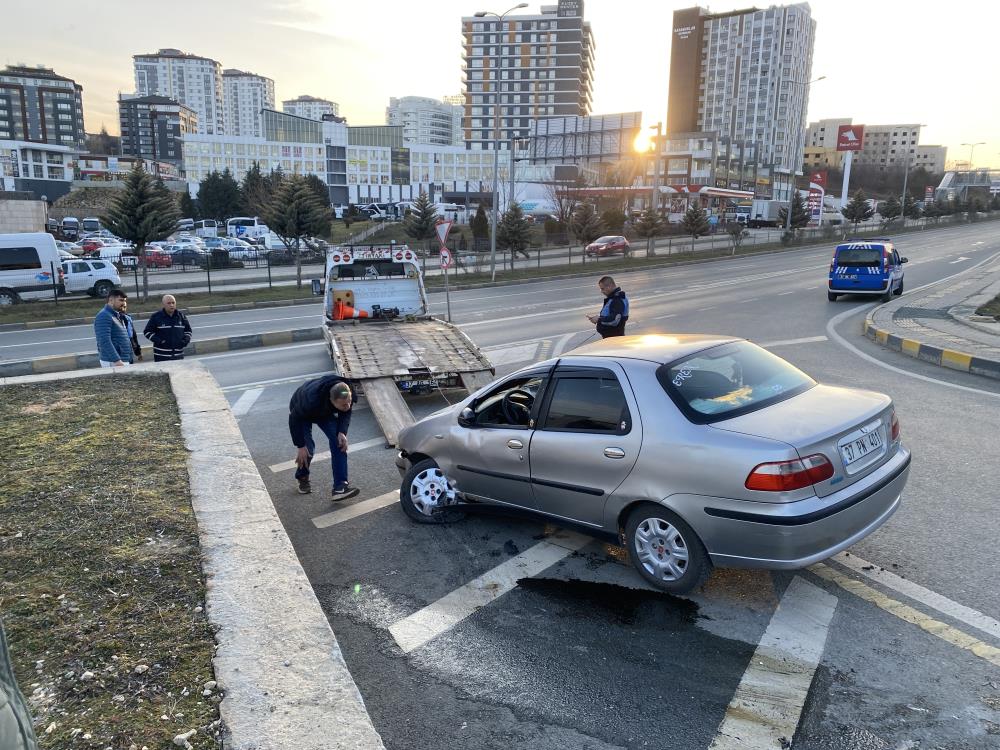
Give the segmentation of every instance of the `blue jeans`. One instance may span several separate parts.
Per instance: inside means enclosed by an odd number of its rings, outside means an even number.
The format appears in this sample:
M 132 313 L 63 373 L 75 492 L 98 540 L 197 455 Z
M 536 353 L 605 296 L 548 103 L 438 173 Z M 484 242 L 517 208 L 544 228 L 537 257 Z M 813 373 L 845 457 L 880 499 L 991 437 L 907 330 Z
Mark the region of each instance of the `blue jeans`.
M 329 440 L 334 484 L 335 489 L 348 484 L 348 465 L 347 454 L 338 447 L 337 438 L 339 421 L 335 418 L 323 423 L 316 423 Z M 305 446 L 309 454 L 309 463 L 304 467 L 296 468 L 295 479 L 308 479 L 310 475 L 309 465 L 315 453 L 315 443 L 312 436 L 312 429 L 313 423 L 303 423 L 297 426 L 303 427 L 305 435 Z M 297 421 L 294 417 L 290 417 L 290 422 Z

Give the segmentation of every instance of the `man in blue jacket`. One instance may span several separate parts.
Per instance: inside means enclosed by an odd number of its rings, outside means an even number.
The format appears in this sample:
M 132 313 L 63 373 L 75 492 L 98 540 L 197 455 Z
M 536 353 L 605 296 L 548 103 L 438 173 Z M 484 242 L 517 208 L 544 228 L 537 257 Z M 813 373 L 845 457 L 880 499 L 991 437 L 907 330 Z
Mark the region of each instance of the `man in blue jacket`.
M 100 364 L 103 367 L 123 367 L 133 363 L 133 348 L 121 313 L 128 295 L 116 288 L 109 293 L 106 306 L 94 317 L 94 328 Z
M 312 437 L 312 425 L 317 425 L 329 439 L 333 471 L 333 501 L 340 501 L 356 496 L 359 490 L 349 484 L 347 459 L 348 443 L 347 434 L 350 422 L 352 406 L 356 398 L 347 382 L 337 375 L 328 375 L 305 383 L 296 390 L 290 401 L 289 428 L 292 440 L 297 449 L 295 477 L 300 495 L 311 493 L 309 468 L 315 452 L 315 444 Z
M 599 287 L 605 298 L 600 314 L 587 316 L 591 323 L 595 324 L 597 332 L 604 338 L 624 335 L 625 325 L 629 316 L 629 302 L 625 294 L 615 283 L 612 277 L 604 276 L 599 281 Z
M 162 309 L 152 315 L 144 328 L 143 335 L 153 343 L 154 362 L 159 362 L 183 359 L 183 351 L 190 342 L 192 335 L 191 325 L 181 311 L 177 309 L 177 304 L 174 295 L 163 295 L 162 302 Z

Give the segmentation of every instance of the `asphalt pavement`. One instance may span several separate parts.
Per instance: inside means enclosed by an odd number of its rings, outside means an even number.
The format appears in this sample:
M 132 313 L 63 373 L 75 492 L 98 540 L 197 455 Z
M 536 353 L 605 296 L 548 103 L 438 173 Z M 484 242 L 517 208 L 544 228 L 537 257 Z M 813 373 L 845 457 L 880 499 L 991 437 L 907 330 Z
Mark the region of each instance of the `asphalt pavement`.
M 828 303 L 824 290 L 830 250 L 819 249 L 619 275 L 617 280 L 633 300 L 629 333 L 700 332 L 742 335 L 768 347 L 823 383 L 881 390 L 893 398 L 914 463 L 902 507 L 885 526 L 832 562 L 800 572 L 717 570 L 703 591 L 679 599 L 648 590 L 616 547 L 596 542 L 559 550 L 555 529 L 539 521 L 482 513 L 450 526 L 418 526 L 405 519 L 394 499 L 400 480 L 371 415 L 362 407 L 352 421 L 351 477 L 363 493 L 342 508 L 329 502 L 329 462 L 316 462 L 313 495 L 297 496 L 288 466 L 293 454 L 286 427 L 288 398 L 304 379 L 329 371 L 329 358 L 320 342 L 199 357 L 225 389 L 252 454 L 387 748 L 664 748 L 791 747 L 812 750 L 997 747 L 1000 742 L 1000 590 L 996 583 L 996 468 L 1000 463 L 1000 383 L 924 363 L 876 345 L 862 335 L 861 324 L 873 301 L 855 296 Z M 570 349 L 592 337 L 585 315 L 600 306 L 595 277 L 453 293 L 452 318 L 491 356 L 500 374 Z M 902 237 L 907 293 L 985 261 L 1000 251 L 993 227 L 971 226 Z M 398 638 L 401 624 L 495 574 L 505 563 L 538 570 L 451 621 L 424 644 L 408 649 Z M 320 315 L 319 305 L 194 316 L 193 328 L 224 335 L 297 327 Z M 54 329 L 47 353 L 87 350 L 89 329 Z M 763 703 L 791 728 L 782 741 L 745 718 Z M 768 647 L 790 638 L 802 661 L 774 672 Z M 447 391 L 410 400 L 418 418 L 462 396 Z M 0 334 L 0 353 L 37 340 L 48 331 Z M 432 295 L 433 312 L 444 313 L 444 295 Z M 537 565 L 543 551 L 555 562 Z

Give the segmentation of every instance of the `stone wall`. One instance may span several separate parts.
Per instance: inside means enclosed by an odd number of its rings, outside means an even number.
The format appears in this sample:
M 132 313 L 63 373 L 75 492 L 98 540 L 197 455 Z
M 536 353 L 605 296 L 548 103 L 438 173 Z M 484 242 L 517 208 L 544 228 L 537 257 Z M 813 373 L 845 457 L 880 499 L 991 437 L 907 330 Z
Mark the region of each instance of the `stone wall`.
M 38 200 L 5 200 L 0 197 L 0 233 L 35 232 L 45 232 L 45 223 L 47 216 L 47 206 L 45 202 Z

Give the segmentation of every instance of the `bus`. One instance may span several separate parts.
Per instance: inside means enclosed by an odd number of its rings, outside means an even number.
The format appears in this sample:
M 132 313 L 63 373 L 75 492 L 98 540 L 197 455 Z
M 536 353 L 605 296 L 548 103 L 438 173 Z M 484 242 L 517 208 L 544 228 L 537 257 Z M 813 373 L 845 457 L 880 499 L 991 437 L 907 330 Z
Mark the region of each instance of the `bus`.
M 269 232 L 268 226 L 257 217 L 232 217 L 226 223 L 226 234 L 231 237 L 259 239 L 267 236 Z
M 191 229 L 196 236 L 207 238 L 213 238 L 218 236 L 219 223 L 213 219 L 206 219 L 193 222 Z

